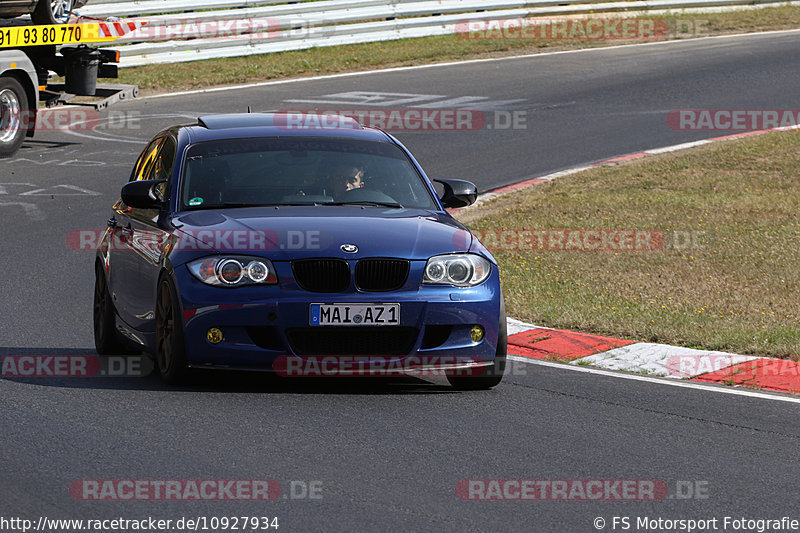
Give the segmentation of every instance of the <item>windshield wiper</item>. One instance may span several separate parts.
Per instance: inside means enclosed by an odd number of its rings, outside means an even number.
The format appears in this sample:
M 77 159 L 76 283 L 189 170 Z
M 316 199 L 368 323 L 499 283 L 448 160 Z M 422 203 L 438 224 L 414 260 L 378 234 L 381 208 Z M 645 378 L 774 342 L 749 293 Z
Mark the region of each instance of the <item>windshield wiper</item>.
M 351 205 L 372 206 L 379 207 L 398 208 L 402 209 L 404 207 L 400 204 L 395 202 L 387 202 L 365 201 L 352 201 L 348 202 L 336 202 L 324 203 L 321 205 L 329 205 L 342 206 Z
M 266 207 L 303 206 L 310 206 L 321 205 L 317 202 L 294 203 L 255 203 L 225 202 L 223 203 L 203 205 L 194 207 L 193 210 L 212 209 L 235 208 Z
M 400 203 L 392 202 L 355 201 L 349 202 L 300 202 L 278 203 L 262 203 L 226 202 L 215 204 L 210 204 L 191 207 L 191 210 L 204 210 L 234 208 L 267 207 L 313 206 L 344 206 L 351 205 L 380 207 L 395 208 L 402 209 L 403 207 Z

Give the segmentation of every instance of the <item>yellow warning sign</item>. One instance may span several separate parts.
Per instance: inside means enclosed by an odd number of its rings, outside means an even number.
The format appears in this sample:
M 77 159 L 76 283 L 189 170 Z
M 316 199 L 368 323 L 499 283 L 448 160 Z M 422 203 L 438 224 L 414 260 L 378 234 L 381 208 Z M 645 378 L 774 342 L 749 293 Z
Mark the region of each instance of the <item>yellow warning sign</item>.
M 128 31 L 119 31 L 115 24 L 103 23 L 87 23 L 80 24 L 42 25 L 10 27 L 0 28 L 0 48 L 12 48 L 30 46 L 113 42 Z

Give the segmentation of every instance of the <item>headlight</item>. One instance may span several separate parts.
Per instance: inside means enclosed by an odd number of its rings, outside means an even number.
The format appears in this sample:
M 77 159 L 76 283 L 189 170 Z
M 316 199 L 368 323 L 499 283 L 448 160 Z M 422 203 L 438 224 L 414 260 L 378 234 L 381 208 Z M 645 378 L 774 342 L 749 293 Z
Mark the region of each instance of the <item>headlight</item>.
M 426 264 L 423 283 L 428 284 L 454 285 L 460 287 L 472 287 L 484 282 L 488 277 L 491 271 L 491 263 L 483 257 L 473 254 L 449 254 L 432 257 Z
M 239 256 L 215 256 L 199 259 L 188 263 L 188 269 L 195 277 L 206 284 L 224 287 L 230 287 L 259 284 L 264 285 L 277 283 L 277 275 L 274 267 L 268 259 Z

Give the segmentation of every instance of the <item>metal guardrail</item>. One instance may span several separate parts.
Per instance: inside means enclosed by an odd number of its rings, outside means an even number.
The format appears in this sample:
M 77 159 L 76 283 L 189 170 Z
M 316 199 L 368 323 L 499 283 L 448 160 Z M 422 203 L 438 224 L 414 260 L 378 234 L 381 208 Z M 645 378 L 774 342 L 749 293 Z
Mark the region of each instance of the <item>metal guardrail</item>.
M 170 63 L 258 54 L 338 45 L 457 33 L 467 21 L 634 11 L 675 10 L 733 6 L 778 4 L 773 0 L 637 0 L 615 1 L 582 0 L 539 0 L 519 1 L 497 0 L 319 0 L 297 3 L 275 0 L 146 0 L 134 2 L 127 0 L 99 0 L 80 9 L 81 16 L 98 18 L 117 17 L 149 21 L 147 26 L 118 40 L 113 46 L 122 53 L 120 66 L 125 67 L 159 63 Z

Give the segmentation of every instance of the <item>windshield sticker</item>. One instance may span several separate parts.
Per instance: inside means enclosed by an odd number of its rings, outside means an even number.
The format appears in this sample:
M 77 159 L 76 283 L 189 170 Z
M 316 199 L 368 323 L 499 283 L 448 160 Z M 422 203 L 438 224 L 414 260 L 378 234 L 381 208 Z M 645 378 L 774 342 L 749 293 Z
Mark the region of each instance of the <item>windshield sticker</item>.
M 198 206 L 202 205 L 204 201 L 202 197 L 196 197 L 189 200 L 189 206 Z

